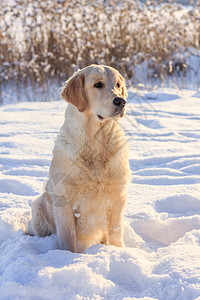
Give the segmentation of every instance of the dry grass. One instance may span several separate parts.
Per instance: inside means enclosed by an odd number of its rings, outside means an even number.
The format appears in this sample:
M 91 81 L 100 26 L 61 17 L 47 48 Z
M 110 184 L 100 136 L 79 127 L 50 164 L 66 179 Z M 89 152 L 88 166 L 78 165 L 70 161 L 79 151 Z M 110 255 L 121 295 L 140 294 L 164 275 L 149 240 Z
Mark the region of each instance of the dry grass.
M 177 59 L 176 53 L 191 48 L 200 49 L 200 3 L 188 9 L 183 9 L 180 5 L 173 3 L 157 3 L 160 1 L 149 1 L 142 5 L 134 1 L 101 1 L 93 0 L 89 1 L 53 0 L 49 1 L 31 0 L 15 0 L 14 6 L 3 2 L 0 14 L 0 90 L 6 82 L 14 82 L 19 86 L 31 86 L 33 90 L 39 86 L 46 90 L 50 81 L 56 79 L 60 84 L 76 70 L 92 63 L 107 64 L 117 68 L 131 81 L 136 84 L 145 79 L 148 82 L 159 79 L 163 82 L 173 74 L 185 76 L 188 67 L 184 59 Z M 145 62 L 145 68 L 141 75 L 134 71 Z

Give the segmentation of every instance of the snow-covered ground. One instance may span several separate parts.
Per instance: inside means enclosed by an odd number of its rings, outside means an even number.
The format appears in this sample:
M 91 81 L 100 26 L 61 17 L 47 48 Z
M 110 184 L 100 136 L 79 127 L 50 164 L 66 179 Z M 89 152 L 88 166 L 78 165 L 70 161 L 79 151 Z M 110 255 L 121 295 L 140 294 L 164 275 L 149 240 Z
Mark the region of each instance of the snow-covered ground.
M 189 91 L 165 90 L 153 92 L 142 92 L 135 94 L 135 90 L 130 90 L 127 110 L 127 114 L 122 121 L 122 125 L 130 139 L 130 162 L 132 173 L 132 182 L 129 189 L 125 220 L 125 248 L 117 248 L 112 246 L 94 245 L 83 254 L 74 254 L 68 251 L 59 250 L 55 235 L 43 238 L 26 236 L 23 232 L 26 220 L 30 218 L 31 202 L 41 193 L 48 174 L 54 140 L 63 121 L 66 105 L 65 101 L 46 103 L 22 103 L 7 105 L 0 108 L 0 299 L 44 299 L 48 300 L 77 299 L 127 299 L 191 300 L 200 298 L 200 130 L 200 93 Z

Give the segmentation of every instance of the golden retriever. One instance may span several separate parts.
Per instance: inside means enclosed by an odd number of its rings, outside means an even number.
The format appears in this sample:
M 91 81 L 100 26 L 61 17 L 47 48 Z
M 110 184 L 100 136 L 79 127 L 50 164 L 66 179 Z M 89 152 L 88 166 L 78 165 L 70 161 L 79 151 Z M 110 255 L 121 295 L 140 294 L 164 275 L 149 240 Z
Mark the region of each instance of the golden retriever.
M 52 160 L 49 173 L 49 179 L 44 193 L 32 203 L 32 220 L 30 221 L 29 232 L 39 236 L 44 236 L 57 233 L 60 248 L 76 252 L 82 252 L 90 246 L 99 243 L 114 245 L 119 247 L 123 247 L 123 222 L 128 184 L 130 180 L 130 171 L 128 159 L 128 145 L 122 128 L 118 123 L 119 118 L 124 116 L 127 93 L 124 79 L 116 69 L 102 65 L 91 65 L 75 73 L 66 83 L 62 90 L 61 96 L 68 102 L 64 123 L 60 130 L 54 147 Z

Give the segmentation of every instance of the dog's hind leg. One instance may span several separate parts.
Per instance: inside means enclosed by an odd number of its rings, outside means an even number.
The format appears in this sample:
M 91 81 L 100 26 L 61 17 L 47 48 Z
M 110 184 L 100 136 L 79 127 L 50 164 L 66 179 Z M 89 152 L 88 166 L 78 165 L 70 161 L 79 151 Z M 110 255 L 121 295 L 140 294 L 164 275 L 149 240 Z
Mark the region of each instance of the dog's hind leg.
M 36 199 L 32 204 L 32 219 L 29 224 L 29 226 L 28 233 L 31 235 L 46 236 L 56 232 L 55 226 L 52 213 L 52 205 L 49 201 L 49 197 L 46 191 L 41 196 Z

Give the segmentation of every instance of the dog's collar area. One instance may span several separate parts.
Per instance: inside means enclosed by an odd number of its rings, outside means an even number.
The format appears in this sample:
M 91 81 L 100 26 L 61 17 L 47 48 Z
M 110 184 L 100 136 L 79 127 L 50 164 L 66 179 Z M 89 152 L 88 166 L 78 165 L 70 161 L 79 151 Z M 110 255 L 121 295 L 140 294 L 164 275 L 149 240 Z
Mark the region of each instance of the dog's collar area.
M 100 115 L 97 115 L 99 119 L 103 120 L 102 119 L 104 118 Z

